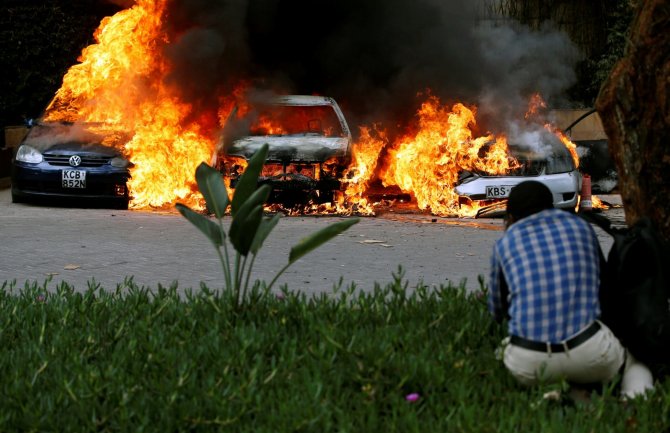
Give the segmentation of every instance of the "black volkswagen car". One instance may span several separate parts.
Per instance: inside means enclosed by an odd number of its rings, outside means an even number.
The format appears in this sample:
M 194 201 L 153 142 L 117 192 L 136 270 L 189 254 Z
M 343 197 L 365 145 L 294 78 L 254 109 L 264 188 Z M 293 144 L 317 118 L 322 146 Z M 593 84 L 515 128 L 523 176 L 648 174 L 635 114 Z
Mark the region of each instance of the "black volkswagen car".
M 14 203 L 47 199 L 53 202 L 85 206 L 95 204 L 127 209 L 130 198 L 127 186 L 131 164 L 118 149 L 123 139 L 119 134 L 104 132 L 104 128 L 99 125 L 53 122 L 44 122 L 34 124 L 21 143 L 12 162 L 12 199 Z

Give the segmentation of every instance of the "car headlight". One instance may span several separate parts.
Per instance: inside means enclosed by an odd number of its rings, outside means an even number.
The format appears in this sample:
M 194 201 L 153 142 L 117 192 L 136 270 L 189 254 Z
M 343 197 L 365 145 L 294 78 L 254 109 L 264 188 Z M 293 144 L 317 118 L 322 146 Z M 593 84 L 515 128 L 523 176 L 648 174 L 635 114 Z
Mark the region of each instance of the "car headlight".
M 115 157 L 111 159 L 110 164 L 114 167 L 121 168 L 125 168 L 129 167 L 130 163 L 127 159 L 120 157 Z
M 43 157 L 41 153 L 36 149 L 31 146 L 27 145 L 21 145 L 18 150 L 16 154 L 15 159 L 18 161 L 30 163 L 39 163 L 43 161 Z

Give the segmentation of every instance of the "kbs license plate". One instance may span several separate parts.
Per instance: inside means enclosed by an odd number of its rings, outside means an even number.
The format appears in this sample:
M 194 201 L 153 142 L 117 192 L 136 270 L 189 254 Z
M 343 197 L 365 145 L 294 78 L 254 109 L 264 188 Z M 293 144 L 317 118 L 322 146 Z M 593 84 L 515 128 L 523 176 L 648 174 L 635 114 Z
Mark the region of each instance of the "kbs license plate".
M 497 186 L 486 186 L 486 198 L 504 198 L 508 197 L 511 190 L 513 186 L 511 185 L 501 185 Z
M 80 170 L 62 170 L 62 188 L 86 188 L 86 171 Z

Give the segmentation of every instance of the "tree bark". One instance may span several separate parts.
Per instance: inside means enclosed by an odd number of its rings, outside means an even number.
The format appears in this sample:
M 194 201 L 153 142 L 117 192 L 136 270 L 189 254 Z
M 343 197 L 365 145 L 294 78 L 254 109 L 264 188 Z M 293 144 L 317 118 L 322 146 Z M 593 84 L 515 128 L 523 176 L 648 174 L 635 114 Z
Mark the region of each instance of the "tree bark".
M 609 140 L 609 148 L 617 167 L 620 191 L 628 225 L 633 225 L 641 216 L 647 216 L 653 220 L 664 238 L 670 241 L 670 0 L 639 0 L 624 57 L 617 63 L 603 85 L 596 101 L 596 107 Z

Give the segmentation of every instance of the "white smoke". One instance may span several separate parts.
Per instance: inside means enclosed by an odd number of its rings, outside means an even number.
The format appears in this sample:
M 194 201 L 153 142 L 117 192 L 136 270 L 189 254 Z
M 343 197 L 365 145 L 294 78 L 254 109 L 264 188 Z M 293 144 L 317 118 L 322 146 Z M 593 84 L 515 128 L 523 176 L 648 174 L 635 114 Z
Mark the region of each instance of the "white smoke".
M 493 25 L 489 23 L 484 23 L 476 28 L 475 32 L 480 42 L 485 78 L 479 97 L 479 112 L 491 124 L 505 132 L 511 133 L 525 125 L 521 123 L 528 109 L 531 96 L 538 93 L 549 106 L 560 105 L 567 89 L 576 82 L 575 65 L 579 58 L 579 51 L 566 34 L 553 28 L 547 24 L 538 31 L 533 31 L 526 26 L 510 23 L 503 25 Z M 536 130 L 536 126 L 528 125 L 531 131 Z
M 511 145 L 517 147 L 541 157 L 546 157 L 552 154 L 558 139 L 541 125 L 533 123 L 517 122 L 509 122 L 506 130 L 508 141 Z

